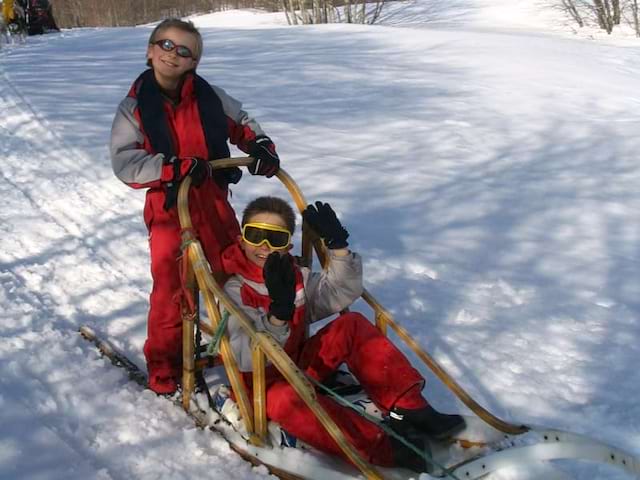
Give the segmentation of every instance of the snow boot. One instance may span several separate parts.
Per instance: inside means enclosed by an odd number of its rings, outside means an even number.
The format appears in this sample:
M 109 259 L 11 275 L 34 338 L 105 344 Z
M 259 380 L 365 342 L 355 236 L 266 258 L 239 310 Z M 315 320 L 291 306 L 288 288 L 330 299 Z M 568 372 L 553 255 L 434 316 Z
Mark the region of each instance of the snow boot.
M 431 459 L 431 451 L 428 443 L 415 429 L 410 429 L 412 431 L 403 436 L 404 440 L 411 444 L 420 451 L 424 452 L 426 459 L 415 452 L 406 445 L 396 438 L 390 435 L 389 437 L 393 453 L 394 463 L 396 467 L 409 469 L 417 473 L 431 473 L 433 470 L 433 465 L 427 459 Z
M 161 376 L 154 376 L 153 381 L 149 381 L 148 388 L 155 392 L 157 395 L 162 396 L 171 397 L 178 389 L 179 382 L 175 378 L 171 376 L 159 377 Z
M 344 396 L 354 395 L 363 391 L 363 387 L 359 384 L 355 378 L 350 372 L 342 370 L 337 370 L 323 381 L 322 385 L 330 389 L 335 393 Z M 320 391 L 321 394 L 324 394 L 324 391 Z
M 407 434 L 414 428 L 435 439 L 440 440 L 448 438 L 462 430 L 465 426 L 465 420 L 459 415 L 443 414 L 437 411 L 432 406 L 428 405 L 426 407 L 418 409 L 405 409 L 396 407 L 391 410 L 389 414 L 391 428 L 398 433 L 403 436 Z

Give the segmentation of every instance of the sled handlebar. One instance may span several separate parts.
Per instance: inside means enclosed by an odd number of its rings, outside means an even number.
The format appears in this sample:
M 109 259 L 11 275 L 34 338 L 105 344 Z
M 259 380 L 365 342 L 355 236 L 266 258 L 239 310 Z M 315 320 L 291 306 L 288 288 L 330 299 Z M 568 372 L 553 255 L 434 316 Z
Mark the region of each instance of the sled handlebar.
M 280 167 L 278 171 L 275 175 L 284 185 L 288 190 L 300 211 L 302 211 L 306 208 L 307 203 L 299 187 L 289 174 Z M 235 167 L 248 167 L 254 161 L 253 157 L 247 156 L 249 157 L 233 157 L 214 160 L 210 161 L 209 163 L 214 170 Z
M 323 267 L 326 266 L 328 258 L 325 248 L 314 233 L 303 225 L 302 246 L 302 261 L 305 266 L 311 267 L 312 261 L 312 250 L 314 248 Z M 300 213 L 304 211 L 308 204 L 300 188 L 290 175 L 281 167 L 275 175 L 281 182 L 288 191 Z M 177 202 L 180 221 L 182 229 L 192 229 L 192 224 L 188 209 L 188 193 L 191 183 L 191 178 L 187 175 L 182 181 L 179 189 Z M 214 170 L 236 167 L 248 167 L 254 161 L 253 157 L 248 156 L 246 157 L 234 157 L 212 160 L 209 163 Z

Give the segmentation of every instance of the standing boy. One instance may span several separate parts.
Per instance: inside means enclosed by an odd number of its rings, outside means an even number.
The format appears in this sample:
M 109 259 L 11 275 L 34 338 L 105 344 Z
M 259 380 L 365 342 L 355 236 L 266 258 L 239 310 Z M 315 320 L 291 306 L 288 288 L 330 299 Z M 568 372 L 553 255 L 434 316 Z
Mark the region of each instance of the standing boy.
M 195 72 L 201 57 L 203 46 L 202 37 L 193 24 L 179 19 L 166 19 L 153 30 L 147 46 L 147 69 L 134 82 L 126 98 L 120 103 L 112 126 L 111 141 L 112 166 L 117 177 L 131 187 L 147 189 L 143 220 L 148 228 L 153 283 L 148 320 L 148 333 L 144 348 L 149 377 L 149 387 L 161 395 L 175 392 L 181 376 L 182 332 L 180 309 L 181 288 L 178 261 L 180 254 L 180 228 L 176 205 L 179 182 L 189 174 L 193 186 L 189 198 L 190 212 L 195 232 L 214 271 L 221 271 L 220 251 L 234 241 L 239 232 L 239 226 L 228 200 L 228 184 L 240 181 L 240 169 L 212 170 L 207 161 L 229 157 L 228 140 L 256 159 L 249 169 L 252 174 L 270 177 L 279 170 L 279 159 L 272 141 L 264 133 L 259 124 L 243 111 L 241 103 L 206 81 Z

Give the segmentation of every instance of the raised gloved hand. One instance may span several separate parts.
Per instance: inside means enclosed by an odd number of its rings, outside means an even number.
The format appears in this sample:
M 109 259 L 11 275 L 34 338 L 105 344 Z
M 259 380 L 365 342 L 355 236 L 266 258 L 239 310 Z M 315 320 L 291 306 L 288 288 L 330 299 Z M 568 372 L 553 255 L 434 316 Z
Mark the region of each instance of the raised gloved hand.
M 318 201 L 313 205 L 308 205 L 302 214 L 303 218 L 309 225 L 324 241 L 328 249 L 340 249 L 348 247 L 347 239 L 350 235 L 342 225 L 335 213 L 329 204 Z
M 263 274 L 265 283 L 271 299 L 269 314 L 280 320 L 287 321 L 292 321 L 295 308 L 295 298 L 296 294 L 295 285 L 295 273 L 292 258 L 288 255 L 281 255 L 277 252 L 273 252 L 268 257 L 263 268 Z
M 265 136 L 260 136 L 248 143 L 248 152 L 250 156 L 254 158 L 253 164 L 249 165 L 248 169 L 252 175 L 262 175 L 269 178 L 276 174 L 279 169 L 280 161 L 274 145 L 270 138 Z

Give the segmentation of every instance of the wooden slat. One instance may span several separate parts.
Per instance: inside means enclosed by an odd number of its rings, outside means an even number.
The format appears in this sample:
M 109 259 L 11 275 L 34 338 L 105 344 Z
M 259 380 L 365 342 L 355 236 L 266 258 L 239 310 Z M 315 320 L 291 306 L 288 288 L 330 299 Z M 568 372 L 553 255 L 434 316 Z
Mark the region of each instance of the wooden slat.
M 265 356 L 258 343 L 254 343 L 252 351 L 253 383 L 253 398 L 255 429 L 255 433 L 265 445 L 267 442 L 267 423 L 266 400 L 266 378 L 265 371 L 266 365 Z
M 188 311 L 188 307 L 184 298 L 181 307 L 183 335 L 183 359 L 182 382 L 182 404 L 185 411 L 189 411 L 191 397 L 195 388 L 195 355 L 194 332 L 194 327 L 198 314 L 197 310 L 193 312 Z M 186 283 L 185 288 L 189 289 L 195 299 L 197 295 L 197 291 L 193 270 L 189 264 L 187 258 L 184 256 L 180 263 L 186 262 L 187 275 L 185 281 Z
M 194 339 L 194 322 L 193 315 L 187 313 L 182 317 L 183 335 L 183 360 L 182 383 L 182 401 L 184 409 L 187 411 L 189 410 L 190 400 L 194 390 L 195 384 L 195 362 Z
M 221 339 L 220 344 L 220 354 L 223 360 L 224 367 L 237 400 L 245 427 L 250 436 L 254 434 L 254 420 L 252 408 L 247 391 L 232 350 L 228 336 L 224 335 Z M 189 246 L 189 254 L 202 291 L 208 316 L 212 323 L 211 327 L 216 330 L 221 320 L 218 307 L 211 292 L 207 287 L 209 280 L 215 282 L 213 278 L 205 267 L 204 256 L 201 246 L 198 241 Z

